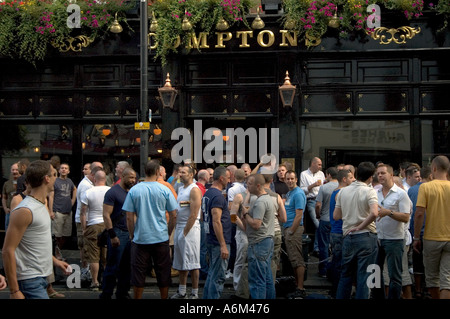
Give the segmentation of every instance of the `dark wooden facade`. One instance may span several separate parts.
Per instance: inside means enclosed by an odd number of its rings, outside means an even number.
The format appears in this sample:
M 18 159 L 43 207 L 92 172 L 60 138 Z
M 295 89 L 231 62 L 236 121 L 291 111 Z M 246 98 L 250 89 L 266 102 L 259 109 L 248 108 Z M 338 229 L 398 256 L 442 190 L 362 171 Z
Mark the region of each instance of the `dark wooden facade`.
M 162 129 L 162 135 L 153 142 L 163 153 L 150 156 L 162 158 L 170 173 L 171 132 L 178 127 L 193 128 L 195 120 L 203 120 L 203 127 L 234 128 L 279 128 L 280 135 L 279 146 L 281 158 L 295 160 L 297 171 L 304 170 L 311 156 L 322 156 L 325 167 L 345 161 L 357 164 L 361 159 L 389 161 L 393 166 L 404 160 L 426 163 L 429 155 L 440 153 L 449 155 L 450 83 L 450 38 L 447 33 L 436 36 L 437 25 L 427 15 L 411 22 L 410 26 L 421 27 L 421 32 L 404 44 L 383 45 L 369 37 L 341 40 L 332 32 L 316 47 L 306 48 L 302 40 L 295 46 L 279 46 L 282 41 L 277 16 L 262 16 L 267 25 L 263 30 L 272 30 L 275 44 L 263 48 L 257 41 L 258 30 L 254 30 L 254 37 L 249 39 L 250 48 L 240 48 L 234 30 L 230 30 L 234 37 L 223 49 L 215 48 L 216 40 L 214 36 L 210 38 L 210 48 L 170 55 L 168 64 L 162 67 L 159 61 L 153 61 L 154 52 L 150 51 L 148 74 L 149 84 L 149 107 L 152 111 L 152 125 L 158 124 Z M 56 154 L 71 163 L 73 180 L 80 181 L 82 164 L 97 158 L 104 161 L 129 157 L 135 167 L 139 168 L 139 150 L 133 141 L 122 147 L 118 138 L 105 153 L 85 150 L 86 143 L 91 137 L 86 130 L 97 125 L 116 124 L 131 126 L 136 122 L 140 99 L 139 40 L 139 20 L 130 19 L 129 23 L 135 29 L 136 33 L 109 34 L 106 39 L 97 42 L 79 52 L 60 53 L 55 50 L 46 60 L 35 68 L 21 61 L 0 58 L 0 120 L 3 140 L 15 139 L 6 132 L 15 132 L 16 126 L 57 125 L 69 126 L 71 133 L 70 141 L 58 140 L 53 147 L 42 145 L 36 157 L 47 158 Z M 179 92 L 174 109 L 163 109 L 159 100 L 157 89 L 162 86 L 167 72 L 171 74 L 172 84 Z M 283 82 L 287 69 L 293 84 L 298 87 L 293 108 L 283 108 L 277 89 Z M 8 151 L 10 144 L 3 142 L 3 172 L 6 177 L 9 170 L 5 157 L 24 156 Z M 337 138 L 341 143 L 334 143 L 332 138 Z

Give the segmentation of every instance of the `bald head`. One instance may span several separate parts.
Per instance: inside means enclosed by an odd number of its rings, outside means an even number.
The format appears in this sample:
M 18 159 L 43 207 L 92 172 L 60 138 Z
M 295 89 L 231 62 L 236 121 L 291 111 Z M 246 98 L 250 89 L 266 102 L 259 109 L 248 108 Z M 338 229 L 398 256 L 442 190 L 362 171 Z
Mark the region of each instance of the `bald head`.
M 99 170 L 95 173 L 94 178 L 94 182 L 95 186 L 102 186 L 106 185 L 106 174 L 103 170 Z

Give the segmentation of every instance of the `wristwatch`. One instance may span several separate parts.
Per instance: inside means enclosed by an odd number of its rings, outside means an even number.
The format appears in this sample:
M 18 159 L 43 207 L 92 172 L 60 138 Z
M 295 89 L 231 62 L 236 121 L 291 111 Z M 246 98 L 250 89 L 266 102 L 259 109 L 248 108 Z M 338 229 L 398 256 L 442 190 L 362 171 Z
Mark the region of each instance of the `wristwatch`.
M 391 209 L 389 216 L 389 217 L 393 217 L 394 213 Z

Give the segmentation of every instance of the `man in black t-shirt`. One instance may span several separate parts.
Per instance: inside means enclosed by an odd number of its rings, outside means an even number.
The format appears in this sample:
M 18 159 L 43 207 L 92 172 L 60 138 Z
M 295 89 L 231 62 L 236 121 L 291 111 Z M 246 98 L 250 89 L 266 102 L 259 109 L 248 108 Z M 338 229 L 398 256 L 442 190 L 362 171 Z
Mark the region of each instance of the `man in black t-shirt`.
M 225 167 L 219 166 L 214 170 L 213 177 L 213 185 L 207 190 L 202 199 L 202 205 L 203 219 L 205 223 L 207 238 L 207 245 L 210 258 L 210 262 L 208 274 L 204 287 L 203 294 L 203 299 L 220 299 L 225 280 L 225 273 L 227 269 L 230 252 L 231 236 L 231 230 L 232 228 L 230 214 L 226 198 L 226 187 L 230 179 L 230 172 Z
M 130 251 L 131 243 L 127 226 L 126 215 L 122 208 L 124 202 L 130 188 L 136 184 L 136 173 L 131 167 L 127 167 L 122 172 L 120 183 L 113 186 L 105 194 L 103 205 L 103 215 L 105 227 L 108 232 L 108 250 L 106 266 L 103 275 L 101 299 L 111 299 L 115 287 L 117 282 L 116 299 L 129 299 L 130 280 L 131 274 L 130 261 Z

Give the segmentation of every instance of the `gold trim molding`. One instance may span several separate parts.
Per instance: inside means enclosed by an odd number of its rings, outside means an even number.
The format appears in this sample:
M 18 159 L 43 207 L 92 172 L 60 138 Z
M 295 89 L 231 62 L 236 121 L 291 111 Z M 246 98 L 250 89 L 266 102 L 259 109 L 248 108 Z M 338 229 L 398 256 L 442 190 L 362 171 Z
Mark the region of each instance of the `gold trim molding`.
M 59 51 L 64 53 L 70 51 L 77 52 L 81 52 L 83 47 L 84 48 L 85 48 L 94 42 L 95 38 L 91 38 L 87 36 L 83 35 L 81 35 L 74 37 L 70 37 L 66 39 L 65 39 L 61 42 L 52 42 L 53 47 L 57 48 Z
M 379 27 L 374 29 L 375 30 L 369 34 L 373 39 L 377 41 L 379 40 L 381 44 L 385 45 L 393 42 L 397 44 L 405 44 L 407 40 L 411 39 L 421 32 L 421 27 L 414 28 L 407 26 L 403 26 L 396 29 L 394 28 Z M 391 37 L 389 39 L 384 33 L 390 33 Z

